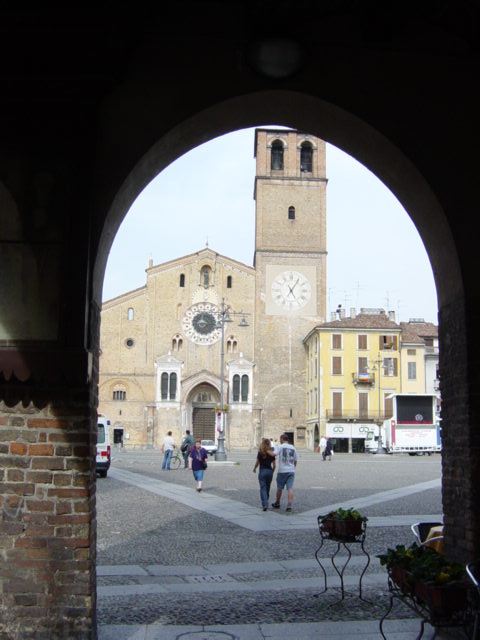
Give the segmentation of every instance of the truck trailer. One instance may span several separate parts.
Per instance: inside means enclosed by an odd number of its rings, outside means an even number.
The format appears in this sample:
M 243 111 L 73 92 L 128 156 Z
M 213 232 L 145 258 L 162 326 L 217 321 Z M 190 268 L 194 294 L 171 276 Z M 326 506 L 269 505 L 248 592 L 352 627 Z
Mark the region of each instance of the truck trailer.
M 441 450 L 441 439 L 440 422 L 436 415 L 437 403 L 437 396 L 428 394 L 394 394 L 392 398 L 392 416 L 384 421 L 382 425 L 372 425 L 372 429 L 368 432 L 365 442 L 365 452 L 377 453 L 381 435 L 381 443 L 388 454 L 399 453 L 407 453 L 411 455 L 430 455 Z

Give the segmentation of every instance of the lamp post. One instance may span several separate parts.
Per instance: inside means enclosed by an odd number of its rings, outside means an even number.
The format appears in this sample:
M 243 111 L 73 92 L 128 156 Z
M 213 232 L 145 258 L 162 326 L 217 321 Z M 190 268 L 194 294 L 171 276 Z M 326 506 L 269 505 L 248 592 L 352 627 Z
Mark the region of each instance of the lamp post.
M 225 450 L 225 423 L 224 400 L 224 346 L 225 324 L 233 322 L 232 317 L 243 316 L 239 324 L 240 327 L 249 327 L 248 323 L 246 319 L 247 314 L 242 311 L 238 312 L 231 311 L 229 307 L 225 303 L 224 299 L 222 299 L 221 309 L 216 314 L 216 326 L 221 329 L 221 353 L 220 376 L 220 423 L 218 441 L 218 448 L 215 454 L 215 461 L 225 461 L 227 457 Z
M 377 450 L 377 454 L 385 454 L 386 452 L 383 443 L 382 432 L 383 422 L 381 418 L 381 383 L 382 359 L 380 353 L 379 353 L 377 358 L 374 362 L 373 370 L 378 372 L 378 416 L 379 434 Z

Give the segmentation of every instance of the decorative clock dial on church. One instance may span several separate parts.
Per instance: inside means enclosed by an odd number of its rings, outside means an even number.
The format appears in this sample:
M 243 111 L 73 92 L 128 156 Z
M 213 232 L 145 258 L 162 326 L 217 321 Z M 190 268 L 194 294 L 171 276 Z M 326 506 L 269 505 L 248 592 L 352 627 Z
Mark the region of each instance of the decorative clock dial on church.
M 271 289 L 271 294 L 274 301 L 279 307 L 293 311 L 301 308 L 307 304 L 311 296 L 311 286 L 307 277 L 298 271 L 288 270 L 277 275 L 272 282 Z
M 216 315 L 218 311 L 218 307 L 209 303 L 202 304 L 192 305 L 185 313 L 182 324 L 185 335 L 193 342 L 200 345 L 209 345 L 214 343 L 220 338 L 221 330 L 217 325 Z

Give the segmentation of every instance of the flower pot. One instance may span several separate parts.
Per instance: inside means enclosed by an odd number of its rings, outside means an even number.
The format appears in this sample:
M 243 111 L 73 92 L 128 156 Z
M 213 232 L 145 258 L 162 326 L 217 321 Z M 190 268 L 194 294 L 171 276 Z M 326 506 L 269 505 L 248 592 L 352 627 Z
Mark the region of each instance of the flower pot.
M 416 582 L 414 585 L 414 595 L 429 607 L 436 618 L 449 618 L 454 614 L 465 609 L 467 602 L 467 586 L 463 583 L 454 583 L 443 585 L 430 584 L 422 582 Z
M 351 538 L 356 537 L 362 534 L 363 520 L 346 520 L 326 519 L 322 521 L 323 529 L 332 536 L 340 538 Z
M 393 565 L 390 569 L 390 574 L 391 578 L 402 592 L 407 595 L 412 594 L 413 588 L 411 577 L 411 573 L 409 572 L 403 567 L 399 565 Z

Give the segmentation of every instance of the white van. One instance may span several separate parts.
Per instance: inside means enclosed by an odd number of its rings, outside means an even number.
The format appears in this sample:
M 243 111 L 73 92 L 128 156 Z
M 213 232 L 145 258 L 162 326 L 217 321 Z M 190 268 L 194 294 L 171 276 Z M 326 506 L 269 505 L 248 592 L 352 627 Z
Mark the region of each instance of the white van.
M 103 414 L 99 414 L 97 420 L 97 433 L 96 456 L 96 471 L 101 477 L 106 478 L 111 461 L 110 421 Z

